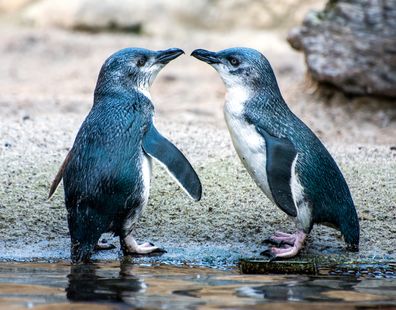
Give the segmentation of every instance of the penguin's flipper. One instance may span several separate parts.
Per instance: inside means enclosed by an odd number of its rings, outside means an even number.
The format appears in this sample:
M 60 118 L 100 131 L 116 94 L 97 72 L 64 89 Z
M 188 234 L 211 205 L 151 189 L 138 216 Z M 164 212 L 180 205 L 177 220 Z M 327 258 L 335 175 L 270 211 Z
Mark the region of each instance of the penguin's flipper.
M 188 195 L 196 201 L 200 200 L 202 193 L 202 186 L 198 176 L 189 162 L 181 152 L 169 141 L 160 134 L 156 129 L 152 123 L 143 138 L 143 150 L 149 155 L 157 160 L 165 166 L 170 174 L 174 177 L 180 186 L 186 191 Z
M 50 199 L 56 190 L 63 176 L 64 171 L 71 158 L 71 152 L 70 150 L 60 168 L 53 181 L 51 185 L 48 197 L 48 199 Z
M 278 207 L 290 216 L 297 217 L 297 210 L 293 198 L 291 186 L 291 180 L 293 165 L 293 163 L 297 156 L 297 152 L 292 142 L 286 138 L 279 138 L 272 135 L 262 128 L 260 127 L 256 127 L 257 131 L 265 138 L 266 146 L 266 153 L 267 157 L 266 164 L 267 176 L 272 195 Z

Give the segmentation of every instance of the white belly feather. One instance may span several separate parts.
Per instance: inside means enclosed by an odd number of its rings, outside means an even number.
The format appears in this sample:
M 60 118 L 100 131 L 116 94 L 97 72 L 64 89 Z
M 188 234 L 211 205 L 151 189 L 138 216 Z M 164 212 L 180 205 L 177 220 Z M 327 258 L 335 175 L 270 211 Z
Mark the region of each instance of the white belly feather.
M 149 197 L 150 185 L 152 170 L 152 163 L 151 158 L 142 151 L 141 160 L 141 167 L 140 165 L 143 186 L 142 201 L 140 205 L 132 217 L 126 219 L 124 226 L 124 230 L 129 231 L 131 230 L 133 225 L 139 218 L 145 206 L 147 205 Z
M 266 169 L 266 156 L 265 141 L 263 137 L 258 133 L 253 125 L 247 123 L 242 116 L 243 104 L 247 95 L 240 90 L 229 94 L 226 99 L 226 103 L 224 109 L 225 118 L 231 137 L 235 149 L 243 164 L 255 182 L 270 200 L 274 201 L 269 186 Z
M 150 187 L 150 183 L 152 171 L 152 164 L 151 159 L 148 155 L 144 154 L 143 153 L 142 164 L 142 168 L 143 186 L 144 190 L 143 192 L 144 202 L 143 207 L 147 205 L 149 196 Z
M 269 185 L 266 167 L 266 143 L 264 138 L 256 131 L 255 126 L 246 122 L 243 116 L 244 103 L 249 99 L 249 94 L 245 89 L 238 87 L 228 89 L 224 110 L 225 118 L 232 140 L 235 149 L 245 167 L 255 182 L 270 200 L 274 201 Z M 297 155 L 292 166 L 290 185 L 293 199 L 297 212 L 296 222 L 299 228 L 308 229 L 311 219 L 311 211 L 307 203 L 304 199 L 304 192 L 296 172 Z

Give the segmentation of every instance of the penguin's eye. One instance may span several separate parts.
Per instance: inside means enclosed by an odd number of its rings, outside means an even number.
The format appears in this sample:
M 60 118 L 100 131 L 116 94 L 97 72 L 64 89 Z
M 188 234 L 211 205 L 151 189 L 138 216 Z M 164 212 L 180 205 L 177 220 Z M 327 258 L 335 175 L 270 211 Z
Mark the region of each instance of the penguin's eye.
M 147 60 L 146 57 L 143 57 L 139 58 L 137 62 L 137 66 L 140 67 L 144 66 Z
M 230 63 L 232 66 L 237 67 L 240 63 L 240 62 L 237 58 L 233 57 L 229 57 L 229 59 L 228 59 Z

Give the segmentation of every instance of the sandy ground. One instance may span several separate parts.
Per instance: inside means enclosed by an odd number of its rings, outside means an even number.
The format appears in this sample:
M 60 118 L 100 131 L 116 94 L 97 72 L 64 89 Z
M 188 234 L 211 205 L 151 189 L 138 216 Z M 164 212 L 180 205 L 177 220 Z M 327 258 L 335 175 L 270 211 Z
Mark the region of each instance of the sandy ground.
M 293 226 L 286 216 L 263 195 L 246 173 L 234 151 L 223 120 L 222 109 L 225 88 L 220 79 L 210 67 L 188 56 L 192 50 L 199 47 L 217 50 L 232 46 L 249 46 L 261 50 L 273 64 L 283 93 L 292 110 L 312 128 L 329 148 L 345 175 L 354 198 L 361 222 L 361 249 L 359 257 L 395 257 L 396 216 L 396 102 L 366 98 L 347 98 L 331 91 L 316 91 L 316 86 L 306 79 L 303 56 L 293 51 L 285 42 L 286 32 L 235 32 L 231 34 L 201 32 L 180 34 L 166 38 L 120 34 L 99 34 L 73 33 L 57 30 L 33 30 L 3 24 L 0 29 L 1 44 L 0 49 L 0 259 L 49 258 L 68 257 L 68 235 L 61 187 L 51 201 L 46 200 L 50 183 L 72 143 L 79 126 L 90 108 L 97 74 L 105 58 L 118 49 L 129 46 L 141 46 L 153 49 L 180 47 L 187 53 L 170 64 L 161 72 L 152 89 L 152 96 L 157 109 L 156 119 L 159 129 L 185 153 L 199 173 L 204 187 L 204 198 L 198 203 L 191 202 L 160 166 L 155 166 L 149 205 L 136 229 L 137 239 L 153 241 L 170 249 L 165 259 L 177 258 L 188 260 L 212 258 L 219 261 L 257 255 L 262 240 L 275 230 L 283 229 L 291 231 Z M 343 253 L 343 243 L 338 232 L 321 226 L 313 229 L 306 253 Z M 103 255 L 110 258 L 117 256 L 117 250 Z

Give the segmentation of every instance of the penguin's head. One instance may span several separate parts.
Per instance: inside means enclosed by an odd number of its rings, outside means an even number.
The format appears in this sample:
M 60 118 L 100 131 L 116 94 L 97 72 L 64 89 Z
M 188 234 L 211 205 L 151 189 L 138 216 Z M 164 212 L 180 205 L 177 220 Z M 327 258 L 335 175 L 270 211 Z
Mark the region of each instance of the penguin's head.
M 271 88 L 278 89 L 277 82 L 270 64 L 268 60 L 259 51 L 249 48 L 237 47 L 222 50 L 218 52 L 214 52 L 202 49 L 197 49 L 192 52 L 191 56 L 196 58 L 209 64 L 217 70 L 228 89 L 236 87 L 241 87 L 256 91 L 260 89 L 267 89 Z
M 99 74 L 96 90 L 101 91 L 117 88 L 127 89 L 136 88 L 141 90 L 148 91 L 159 71 L 172 60 L 184 53 L 184 51 L 178 48 L 172 48 L 165 50 L 154 51 L 142 48 L 125 48 L 111 55 L 104 63 Z

